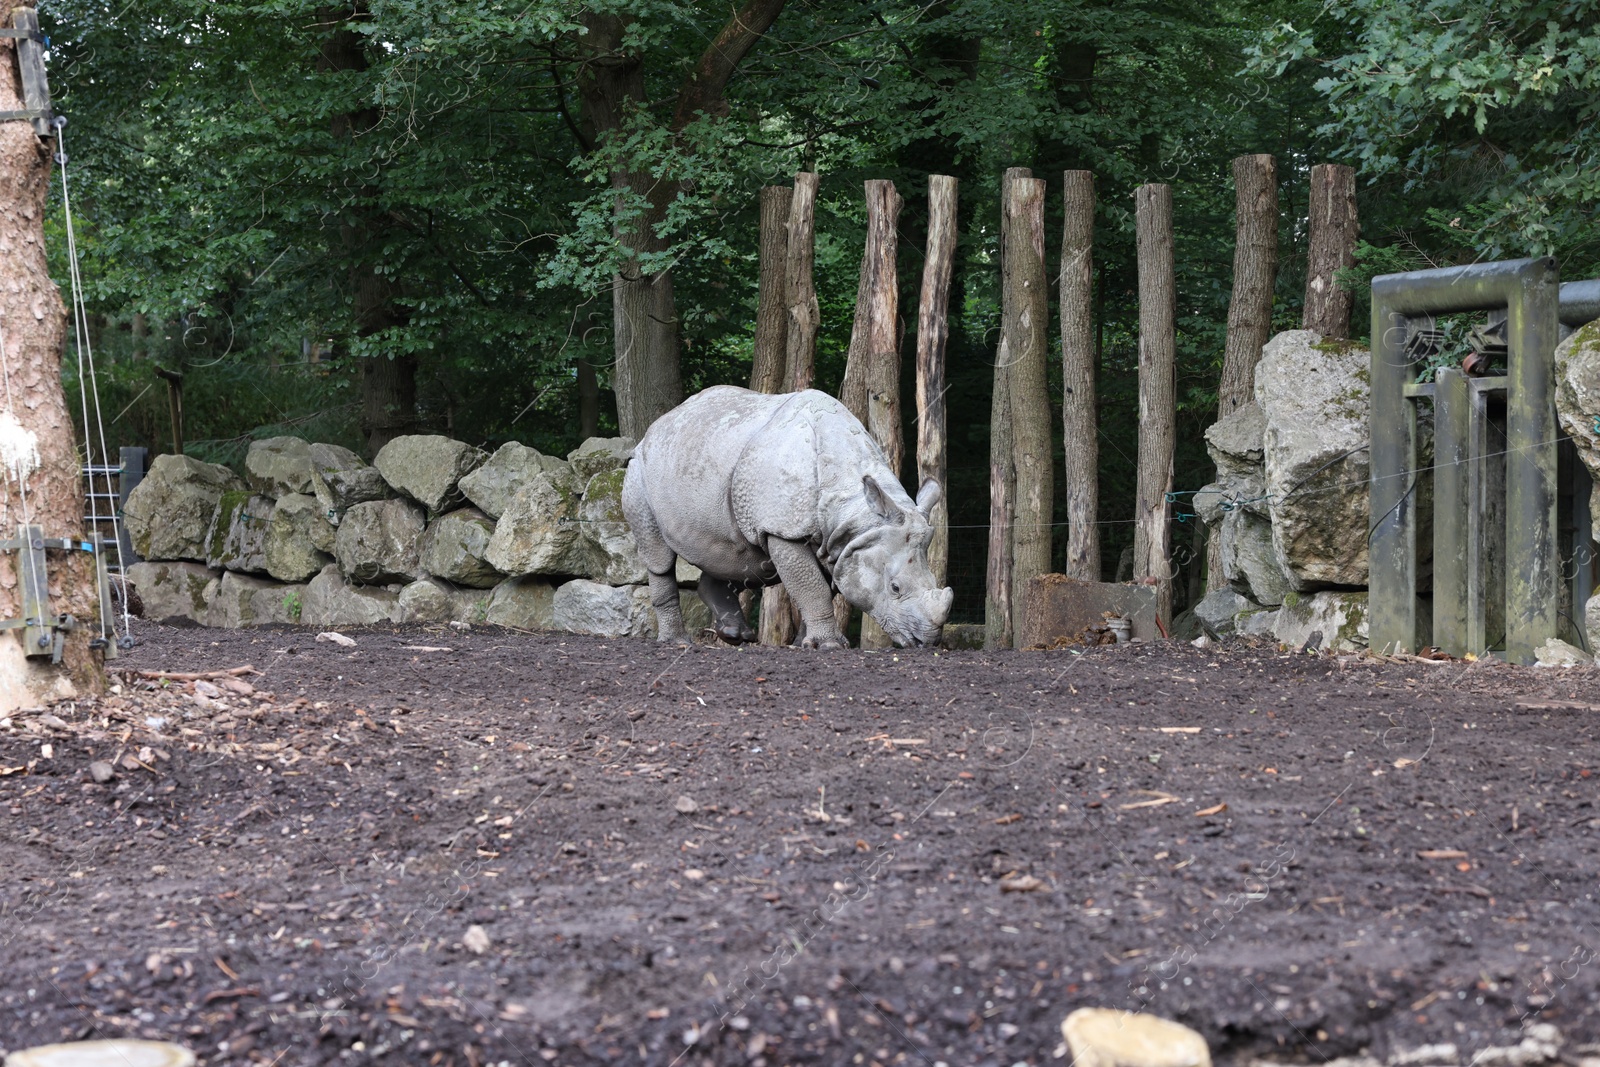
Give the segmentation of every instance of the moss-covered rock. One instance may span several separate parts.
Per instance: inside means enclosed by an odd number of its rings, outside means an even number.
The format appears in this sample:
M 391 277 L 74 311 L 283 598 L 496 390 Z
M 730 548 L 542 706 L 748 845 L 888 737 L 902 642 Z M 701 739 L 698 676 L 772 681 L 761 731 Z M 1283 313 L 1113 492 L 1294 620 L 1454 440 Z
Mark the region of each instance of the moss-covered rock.
M 236 572 L 266 574 L 266 543 L 275 505 L 271 498 L 243 490 L 226 492 L 221 495 L 207 536 L 206 559 L 209 566 Z
M 187 456 L 170 454 L 157 457 L 139 485 L 134 488 L 125 504 L 124 521 L 135 551 L 146 560 L 202 560 L 207 559 L 207 542 L 219 500 L 224 493 L 246 490 L 245 482 L 225 466 L 206 463 Z

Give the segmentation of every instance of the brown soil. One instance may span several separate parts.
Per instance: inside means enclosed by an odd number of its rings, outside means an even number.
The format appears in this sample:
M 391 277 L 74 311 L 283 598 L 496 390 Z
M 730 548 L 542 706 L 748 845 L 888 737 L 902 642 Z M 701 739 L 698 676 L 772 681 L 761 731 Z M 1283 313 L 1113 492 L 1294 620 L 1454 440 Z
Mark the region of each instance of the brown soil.
M 253 693 L 196 701 L 191 684 L 125 681 L 122 695 L 0 722 L 0 789 L 6 842 L 0 956 L 0 1040 L 10 1047 L 92 1036 L 152 1036 L 187 1043 L 208 1063 L 651 1064 L 1054 1064 L 1065 1013 L 1085 1004 L 1148 1010 L 1198 1028 L 1223 1064 L 1263 1054 L 1308 1061 L 1450 1040 L 1464 1051 L 1513 1042 L 1529 1021 L 1555 1022 L 1572 1042 L 1600 1038 L 1595 891 L 1597 674 L 1476 664 L 1399 664 L 1235 646 L 1140 645 L 1045 653 L 810 653 L 784 649 L 692 649 L 483 629 L 356 631 L 356 648 L 317 643 L 303 631 L 212 631 L 144 625 L 125 666 L 195 671 L 254 664 Z M 115 778 L 95 784 L 90 761 L 116 762 Z

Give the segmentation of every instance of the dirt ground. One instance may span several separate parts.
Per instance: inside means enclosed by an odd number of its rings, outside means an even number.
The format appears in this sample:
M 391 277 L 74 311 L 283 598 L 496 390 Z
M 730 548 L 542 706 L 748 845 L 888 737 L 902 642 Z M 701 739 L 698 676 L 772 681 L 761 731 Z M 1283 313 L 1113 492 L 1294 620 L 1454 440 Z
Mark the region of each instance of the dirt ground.
M 1452 1041 L 1463 1052 L 1516 1041 L 1528 1022 L 1554 1022 L 1572 1043 L 1599 1039 L 1596 778 L 1600 675 L 1483 664 L 1399 664 L 1244 646 L 1131 645 L 1079 653 L 884 652 L 698 648 L 473 629 L 351 631 L 355 647 L 317 642 L 304 630 L 214 631 L 143 624 L 123 667 L 197 672 L 252 665 L 241 685 L 123 679 L 120 694 L 0 720 L 4 850 L 0 1041 L 8 1048 L 94 1036 L 151 1036 L 187 1043 L 205 1063 L 648 1064 L 1053 1064 L 1064 1055 L 1058 1024 L 1080 1005 L 1146 1010 L 1198 1028 L 1220 1062 L 1303 1061 Z

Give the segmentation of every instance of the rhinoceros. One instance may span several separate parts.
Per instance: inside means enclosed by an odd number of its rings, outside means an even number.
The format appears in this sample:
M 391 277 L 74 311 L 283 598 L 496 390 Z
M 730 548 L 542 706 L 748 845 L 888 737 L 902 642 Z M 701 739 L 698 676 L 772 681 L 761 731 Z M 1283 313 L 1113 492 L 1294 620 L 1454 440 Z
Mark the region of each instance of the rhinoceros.
M 940 498 L 941 487 L 930 478 L 912 501 L 887 466 L 883 451 L 842 403 L 824 393 L 762 394 L 728 385 L 702 391 L 654 422 L 637 446 L 625 473 L 621 504 L 647 568 L 660 641 L 685 641 L 674 563 L 679 556 L 703 571 L 698 591 L 715 616 L 718 634 L 735 642 L 756 638 L 740 611 L 738 591 L 783 582 L 804 623 L 796 643 L 809 648 L 847 647 L 831 609 L 834 588 L 853 606 L 871 615 L 896 644 L 918 646 L 936 644 L 949 613 L 954 591 L 938 587 L 925 555 L 933 532 L 926 517 Z

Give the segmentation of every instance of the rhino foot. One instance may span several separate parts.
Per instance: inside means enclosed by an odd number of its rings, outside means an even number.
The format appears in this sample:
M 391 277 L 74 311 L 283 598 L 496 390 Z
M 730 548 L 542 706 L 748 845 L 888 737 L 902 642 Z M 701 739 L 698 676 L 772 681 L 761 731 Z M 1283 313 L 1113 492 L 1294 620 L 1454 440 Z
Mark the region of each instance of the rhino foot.
M 848 640 L 841 636 L 833 635 L 815 636 L 807 635 L 798 643 L 801 648 L 826 650 L 841 649 L 849 649 Z

